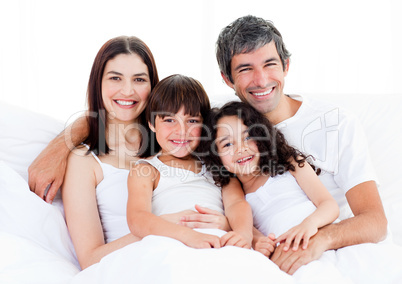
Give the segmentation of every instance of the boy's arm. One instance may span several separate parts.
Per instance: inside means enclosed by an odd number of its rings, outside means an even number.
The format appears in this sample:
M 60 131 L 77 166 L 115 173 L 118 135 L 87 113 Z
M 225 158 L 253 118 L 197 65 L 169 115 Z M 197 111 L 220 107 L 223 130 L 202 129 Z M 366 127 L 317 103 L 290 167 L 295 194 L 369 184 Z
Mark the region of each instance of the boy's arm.
M 241 185 L 237 178 L 232 178 L 229 184 L 222 188 L 222 197 L 225 210 L 225 214 L 233 231 L 226 234 L 221 238 L 221 246 L 229 245 L 233 245 L 242 247 L 251 248 L 253 237 L 253 221 L 251 208 L 245 199 Z
M 128 178 L 128 192 L 127 215 L 127 220 L 129 228 L 132 234 L 141 238 L 150 235 L 156 235 L 169 237 L 180 241 L 189 247 L 198 248 L 220 248 L 219 237 L 197 232 L 187 227 L 172 223 L 159 216 L 152 214 L 152 198 L 154 187 L 154 183 L 158 175 L 157 170 L 150 165 L 140 164 L 132 169 Z M 145 175 L 140 175 L 145 172 L 150 174 Z
M 46 148 L 41 152 L 28 168 L 29 178 L 29 185 L 30 189 L 47 202 L 51 204 L 58 190 L 63 182 L 66 170 L 67 158 L 73 148 L 81 143 L 87 136 L 89 131 L 87 121 L 85 117 L 80 117 L 70 125 L 48 144 Z M 46 189 L 50 184 L 50 188 L 45 196 Z

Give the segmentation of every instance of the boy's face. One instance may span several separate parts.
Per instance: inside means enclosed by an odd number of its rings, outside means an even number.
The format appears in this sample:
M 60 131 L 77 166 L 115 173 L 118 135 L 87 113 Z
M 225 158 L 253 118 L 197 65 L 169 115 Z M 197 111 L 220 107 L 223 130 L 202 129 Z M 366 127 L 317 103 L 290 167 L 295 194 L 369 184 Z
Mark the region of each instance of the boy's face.
M 167 115 L 163 117 L 157 115 L 155 119 L 155 125 L 149 125 L 151 130 L 155 132 L 157 140 L 162 149 L 162 153 L 175 156 L 175 157 L 182 158 L 191 154 L 197 147 L 200 141 L 203 120 L 201 116 L 191 116 L 185 113 L 184 107 L 181 107 L 179 111 L 175 114 Z
M 223 74 L 223 78 L 228 86 L 234 89 L 237 95 L 242 101 L 250 104 L 261 113 L 266 114 L 274 110 L 277 106 L 283 94 L 284 83 L 284 79 L 287 74 L 289 65 L 288 62 L 284 71 L 281 60 L 276 48 L 274 41 L 271 42 L 256 50 L 254 52 L 238 54 L 233 56 L 231 64 L 231 72 L 234 83 L 231 83 Z

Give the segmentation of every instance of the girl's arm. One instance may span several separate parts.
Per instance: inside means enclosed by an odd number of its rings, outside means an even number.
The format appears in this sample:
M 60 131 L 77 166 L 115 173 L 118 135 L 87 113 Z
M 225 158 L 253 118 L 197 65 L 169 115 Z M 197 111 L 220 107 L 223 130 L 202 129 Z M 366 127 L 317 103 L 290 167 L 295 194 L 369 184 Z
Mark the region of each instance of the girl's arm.
M 281 242 L 285 240 L 284 250 L 287 251 L 293 241 L 293 250 L 297 250 L 302 240 L 303 242 L 303 249 L 306 249 L 310 238 L 317 233 L 318 229 L 333 222 L 339 215 L 339 209 L 338 204 L 322 183 L 312 168 L 306 161 L 301 168 L 294 160 L 293 164 L 295 167 L 295 171 L 291 171 L 292 174 L 301 188 L 317 208 L 313 213 L 303 220 L 301 224 L 291 229 L 277 238 L 276 242 Z
M 272 256 L 271 255 L 274 251 L 276 246 L 275 239 L 276 239 L 274 234 L 272 233 L 268 234 L 268 236 L 266 236 L 260 232 L 257 228 L 253 227 L 253 242 L 252 246 L 254 250 L 259 252 L 268 257 Z
M 230 245 L 248 248 L 251 248 L 253 237 L 253 221 L 251 208 L 245 199 L 241 185 L 237 178 L 232 178 L 227 186 L 222 188 L 222 197 L 225 210 L 225 214 L 233 231 L 226 233 L 221 239 L 221 245 L 223 246 Z
M 150 165 L 146 164 L 139 164 L 131 170 L 128 179 L 128 192 L 127 215 L 128 226 L 133 235 L 138 236 L 142 238 L 148 235 L 159 235 L 173 238 L 182 242 L 188 246 L 195 248 L 220 248 L 219 237 L 200 233 L 188 228 L 168 221 L 159 216 L 152 214 L 152 197 L 156 179 L 158 177 L 158 173 L 156 169 Z M 150 173 L 146 175 L 139 173 Z
M 136 241 L 140 239 L 130 234 L 129 234 L 115 241 L 105 244 L 103 232 L 98 210 L 97 205 L 95 188 L 100 178 L 98 173 L 102 171 L 96 171 L 96 167 L 100 167 L 91 155 L 84 155 L 86 149 L 76 150 L 70 153 L 67 164 L 67 169 L 64 183 L 62 187 L 62 195 L 68 229 L 72 239 L 79 263 L 82 269 L 100 261 L 102 257 L 118 249 Z

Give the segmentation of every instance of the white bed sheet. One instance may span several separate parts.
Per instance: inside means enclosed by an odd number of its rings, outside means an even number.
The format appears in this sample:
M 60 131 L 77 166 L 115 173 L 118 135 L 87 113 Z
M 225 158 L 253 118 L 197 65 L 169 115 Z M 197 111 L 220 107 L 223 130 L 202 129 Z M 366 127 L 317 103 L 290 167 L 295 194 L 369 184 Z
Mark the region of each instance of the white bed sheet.
M 196 279 L 204 280 L 208 278 L 208 283 L 235 283 L 243 277 L 249 279 L 241 283 L 271 283 L 270 280 L 281 280 L 273 283 L 340 283 L 402 283 L 401 275 L 402 267 L 402 176 L 399 172 L 399 165 L 402 158 L 402 137 L 400 127 L 402 123 L 402 112 L 398 110 L 402 104 L 402 96 L 392 96 L 379 101 L 376 96 L 350 99 L 345 96 L 336 96 L 335 102 L 348 100 L 347 107 L 356 111 L 362 119 L 373 155 L 373 160 L 378 171 L 381 184 L 380 191 L 393 239 L 399 246 L 385 244 L 379 245 L 361 245 L 338 250 L 336 254 L 329 252 L 320 260 L 300 269 L 292 278 L 285 276 L 267 259 L 262 260 L 255 252 L 245 251 L 234 248 L 224 248 L 224 253 L 215 251 L 210 252 L 190 249 L 175 241 L 164 238 L 151 236 L 142 242 L 128 246 L 104 258 L 100 263 L 80 272 L 60 207 L 49 205 L 29 191 L 27 183 L 27 168 L 32 161 L 47 144 L 63 127 L 63 123 L 48 117 L 5 104 L 0 103 L 0 159 L 5 161 L 0 164 L 0 283 L 64 283 L 88 281 L 93 278 L 102 281 L 113 279 L 112 283 L 133 283 L 135 279 L 142 279 L 138 283 L 163 283 L 170 282 L 174 274 L 176 280 L 185 283 L 195 283 Z M 383 257 L 373 257 L 377 250 L 384 251 Z M 233 282 L 225 281 L 231 274 L 235 275 Z M 254 263 L 258 269 L 246 267 Z M 356 271 L 364 273 L 361 277 Z M 388 140 L 383 137 L 393 137 Z

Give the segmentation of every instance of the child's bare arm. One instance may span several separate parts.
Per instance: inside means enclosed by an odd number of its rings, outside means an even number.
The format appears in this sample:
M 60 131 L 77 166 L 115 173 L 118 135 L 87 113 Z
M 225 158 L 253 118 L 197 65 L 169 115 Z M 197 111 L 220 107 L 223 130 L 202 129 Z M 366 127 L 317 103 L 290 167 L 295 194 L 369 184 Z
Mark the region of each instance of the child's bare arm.
M 308 163 L 304 163 L 304 166 L 300 167 L 297 163 L 294 163 L 296 171 L 291 172 L 296 179 L 301 188 L 317 208 L 313 213 L 304 219 L 302 223 L 283 234 L 277 238 L 276 242 L 285 242 L 284 250 L 288 250 L 292 242 L 293 244 L 293 250 L 297 250 L 301 242 L 303 242 L 303 249 L 306 249 L 310 238 L 317 233 L 318 229 L 333 222 L 339 215 L 339 208 L 335 200 L 322 183 L 314 171 Z
M 222 197 L 225 210 L 225 214 L 233 231 L 230 232 L 221 237 L 221 246 L 231 245 L 249 248 L 251 248 L 253 237 L 253 222 L 251 208 L 245 199 L 244 194 L 239 181 L 235 178 L 232 178 L 229 184 L 222 189 Z
M 150 165 L 140 164 L 132 169 L 128 178 L 128 192 L 127 215 L 128 225 L 132 234 L 141 238 L 150 235 L 156 235 L 170 237 L 180 241 L 189 246 L 195 248 L 220 248 L 220 239 L 216 236 L 200 233 L 189 228 L 172 223 L 159 216 L 152 214 L 152 196 L 154 188 L 154 182 L 158 174 L 157 170 Z M 152 174 L 146 175 L 140 175 L 141 172 L 149 172 Z M 147 167 L 147 169 L 139 169 L 142 167 Z
M 275 239 L 276 239 L 274 234 L 272 233 L 268 234 L 268 236 L 266 236 L 259 231 L 259 230 L 254 227 L 253 228 L 253 246 L 254 250 L 259 252 L 268 257 L 270 257 L 274 250 L 275 250 L 276 244 Z

